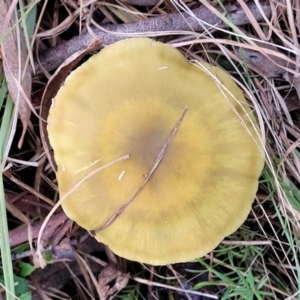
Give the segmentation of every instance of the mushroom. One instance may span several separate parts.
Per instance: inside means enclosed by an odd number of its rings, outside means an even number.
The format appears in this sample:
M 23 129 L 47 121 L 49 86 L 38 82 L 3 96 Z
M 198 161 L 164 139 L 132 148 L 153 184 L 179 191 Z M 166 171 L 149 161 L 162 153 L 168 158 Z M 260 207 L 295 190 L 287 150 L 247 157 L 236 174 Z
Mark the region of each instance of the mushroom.
M 258 186 L 258 179 L 264 164 L 263 149 L 257 130 L 257 123 L 241 91 L 229 76 L 219 68 L 201 62 L 191 63 L 175 48 L 147 38 L 134 38 L 121 41 L 107 47 L 92 57 L 70 74 L 56 96 L 48 118 L 48 132 L 57 165 L 57 178 L 61 196 L 75 188 L 61 205 L 68 217 L 87 230 L 95 232 L 96 239 L 105 244 L 119 256 L 135 261 L 157 265 L 188 261 L 203 256 L 215 248 L 223 238 L 237 230 L 245 220 L 251 208 Z M 111 165 L 84 180 L 88 174 L 128 153 L 129 159 Z M 82 185 L 73 188 L 82 180 Z

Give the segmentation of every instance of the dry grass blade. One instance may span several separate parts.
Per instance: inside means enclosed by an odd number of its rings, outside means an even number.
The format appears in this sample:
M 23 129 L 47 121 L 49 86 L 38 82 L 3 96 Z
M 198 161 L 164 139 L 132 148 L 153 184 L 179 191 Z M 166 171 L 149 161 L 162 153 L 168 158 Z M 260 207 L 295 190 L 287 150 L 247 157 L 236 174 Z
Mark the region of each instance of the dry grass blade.
M 186 113 L 187 109 L 187 107 L 185 107 L 179 119 L 174 126 L 170 133 L 166 142 L 163 146 L 155 161 L 155 162 L 149 173 L 144 181 L 134 194 L 134 195 L 127 200 L 99 229 L 95 229 L 95 233 L 99 232 L 103 230 L 112 224 L 118 217 L 130 204 L 142 190 L 145 186 L 149 180 L 160 163 L 164 156 L 180 125 Z
M 56 166 L 51 148 L 49 141 L 47 129 L 47 124 L 46 120 L 48 116 L 49 110 L 53 100 L 59 88 L 73 68 L 77 65 L 84 56 L 95 50 L 99 48 L 101 44 L 99 40 L 92 40 L 91 44 L 85 49 L 81 51 L 76 52 L 65 61 L 56 71 L 50 78 L 47 84 L 42 97 L 40 109 L 40 116 L 39 125 L 43 147 L 47 157 L 51 165 L 53 170 L 56 170 Z
M 199 291 L 187 290 L 182 288 L 178 288 L 170 285 L 158 283 L 159 282 L 154 282 L 149 280 L 137 277 L 135 277 L 131 278 L 135 281 L 149 286 L 153 286 L 160 287 L 176 291 L 179 291 L 193 295 L 196 295 L 205 297 L 209 299 L 219 299 L 219 297 L 217 296 L 206 293 L 198 292 Z
M 94 22 L 92 23 L 96 26 L 92 28 L 94 32 L 104 45 L 108 45 L 125 38 L 143 36 L 165 36 L 174 34 L 179 35 L 198 35 L 195 31 L 204 32 L 203 24 L 208 27 L 216 26 L 218 23 L 222 29 L 227 25 L 221 22 L 220 18 L 212 13 L 210 10 L 204 7 L 200 7 L 192 11 L 192 14 L 182 13 L 177 13 L 162 15 L 154 18 L 150 18 L 126 24 L 118 24 L 103 26 L 99 26 Z M 90 44 L 92 37 L 88 32 L 83 34 L 44 52 L 39 57 L 41 65 L 47 70 L 51 70 L 59 66 L 65 60 L 74 53 L 85 48 Z M 241 25 L 249 22 L 246 17 L 245 12 L 240 8 L 235 5 L 227 5 L 226 9 L 230 17 L 234 18 L 235 25 Z M 250 3 L 249 8 L 253 15 L 257 20 L 261 20 L 262 16 L 258 10 L 256 4 Z M 269 16 L 271 12 L 269 4 L 261 4 L 264 15 Z M 36 62 L 35 67 L 36 73 L 42 72 L 40 65 Z
M 53 201 L 37 191 L 31 187 L 27 185 L 18 179 L 13 176 L 10 172 L 6 171 L 5 173 L 4 171 L 4 175 L 10 179 L 11 181 L 15 183 L 21 187 L 25 190 L 29 191 L 32 194 L 41 199 L 51 206 L 52 207 L 54 206 Z
M 57 209 L 66 198 L 70 195 L 84 183 L 88 179 L 104 169 L 116 163 L 118 163 L 129 158 L 129 155 L 126 155 L 109 163 L 103 166 L 98 168 L 90 173 L 81 180 L 71 189 L 66 193 L 62 195 L 60 199 L 52 209 L 45 219 L 39 233 L 37 243 L 37 251 L 36 251 L 39 261 L 37 262 L 36 260 L 35 264 L 40 266 L 42 268 L 46 266 L 46 264 L 42 256 L 41 250 L 41 240 L 43 232 L 50 218 Z
M 258 193 L 251 212 L 244 225 L 231 235 L 209 254 L 195 261 L 164 267 L 148 266 L 117 257 L 114 263 L 130 274 L 128 284 L 118 295 L 118 299 L 218 299 L 300 299 L 300 272 L 299 249 L 300 223 L 300 112 L 300 51 L 299 47 L 300 1 L 294 0 L 225 0 L 221 1 L 195 0 L 118 0 L 111 2 L 91 0 L 84 1 L 58 0 L 54 4 L 49 1 L 38 1 L 0 0 L 0 57 L 3 61 L 5 75 L 0 65 L 0 79 L 8 80 L 10 93 L 17 106 L 7 131 L 19 138 L 25 132 L 30 112 L 28 106 L 31 97 L 34 108 L 40 111 L 40 119 L 32 115 L 21 152 L 15 142 L 1 145 L 5 152 L 3 166 L 5 170 L 3 199 L 13 191 L 16 198 L 25 195 L 24 200 L 11 201 L 3 211 L 11 211 L 8 227 L 10 241 L 2 254 L 10 252 L 10 248 L 28 246 L 28 239 L 37 239 L 37 251 L 40 261 L 34 260 L 35 266 L 45 266 L 41 254 L 41 244 L 50 241 L 49 235 L 68 217 L 62 213 L 56 213 L 48 220 L 60 203 L 104 167 L 96 169 L 71 188 L 60 200 L 46 219 L 35 207 L 34 213 L 24 210 L 24 201 L 31 206 L 36 205 L 28 195 L 42 199 L 38 206 L 47 205 L 47 211 L 57 202 L 58 188 L 54 173 L 55 165 L 47 139 L 46 123 L 49 108 L 58 88 L 77 61 L 78 55 L 84 54 L 95 35 L 101 42 L 92 51 L 125 38 L 146 36 L 175 46 L 190 60 L 195 62 L 203 60 L 228 72 L 243 90 L 259 122 L 259 128 L 266 153 L 266 165 L 260 180 Z M 102 267 L 107 266 L 110 259 L 100 243 L 90 237 L 86 231 L 79 231 L 77 224 L 70 232 L 70 242 L 75 252 L 81 254 L 77 261 L 66 262 L 63 268 L 69 270 L 70 278 L 59 288 L 26 278 L 33 299 L 38 295 L 46 299 L 69 299 L 73 297 L 85 299 L 108 298 L 106 281 L 107 277 L 103 272 L 104 282 L 97 280 Z M 5 272 L 14 285 L 14 275 L 20 276 L 19 262 L 33 262 L 31 250 L 20 251 L 5 261 L 12 261 L 11 273 L 7 273 L 4 263 L 0 266 L 0 281 Z M 32 66 L 35 75 L 32 92 L 30 96 L 31 78 L 25 68 L 24 35 L 29 53 L 35 47 L 38 57 Z M 7 88 L 0 85 L 0 103 L 11 103 L 12 113 L 14 105 L 7 96 Z M 38 15 L 31 19 L 28 13 L 34 5 Z M 58 74 L 57 82 L 47 73 L 51 69 Z M 10 290 L 9 286 L 0 284 L 0 300 L 4 289 Z M 142 7 L 131 3 L 143 4 L 147 1 L 156 5 Z M 18 115 L 22 120 L 24 127 L 16 126 Z M 43 248 L 43 254 L 51 252 L 52 245 Z M 24 295 L 10 295 L 11 299 L 18 298 L 23 299 Z M 72 264 L 78 265 L 79 273 L 72 268 Z M 41 134 L 43 141 L 43 148 L 38 143 Z M 60 65 L 67 60 L 71 61 L 70 65 Z M 161 164 L 166 159 L 161 151 Z M 52 266 L 59 264 L 55 256 Z M 145 181 L 144 177 L 133 192 Z M 26 62 L 33 62 L 30 54 Z M 41 103 L 42 93 L 47 99 Z M 66 234 L 59 228 L 60 236 Z M 155 165 L 148 168 L 155 172 Z M 43 152 L 48 156 L 40 159 Z M 95 251 L 86 251 L 91 246 Z M 67 295 L 72 288 L 72 296 Z
M 23 141 L 29 121 L 31 113 L 30 106 L 29 106 L 31 94 L 31 71 L 28 67 L 24 73 L 24 67 L 26 64 L 27 53 L 25 47 L 25 39 L 21 28 L 17 22 L 17 11 L 14 2 L 0 0 L 0 34 L 2 41 L 1 48 L 3 59 L 3 66 L 10 94 L 16 105 L 16 109 L 23 124 L 23 132 L 18 144 L 19 148 L 22 146 Z M 8 3 L 12 3 L 10 7 L 8 7 Z M 15 24 L 16 28 L 12 29 Z
M 33 232 L 31 223 L 29 218 L 24 214 L 16 207 L 8 201 L 6 201 L 6 206 L 8 211 L 18 219 L 23 221 L 27 226 L 28 240 L 31 251 L 32 256 L 35 257 L 35 254 L 33 245 L 32 240 L 33 242 Z
M 129 274 L 125 274 L 120 270 L 113 265 L 107 265 L 101 272 L 98 277 L 99 288 L 101 292 L 102 296 L 100 299 L 103 300 L 113 300 L 119 292 L 127 286 L 129 279 Z M 116 282 L 113 284 L 111 283 Z

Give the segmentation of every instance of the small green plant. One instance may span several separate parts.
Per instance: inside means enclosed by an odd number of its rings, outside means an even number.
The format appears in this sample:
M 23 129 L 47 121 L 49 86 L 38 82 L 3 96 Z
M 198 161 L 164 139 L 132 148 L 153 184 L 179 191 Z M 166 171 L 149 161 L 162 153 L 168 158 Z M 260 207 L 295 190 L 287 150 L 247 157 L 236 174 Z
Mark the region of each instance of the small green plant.
M 243 272 L 236 267 L 225 266 L 225 264 L 221 261 L 217 264 L 213 266 L 208 265 L 205 261 L 205 259 L 199 259 L 198 262 L 208 271 L 214 276 L 215 285 L 225 286 L 223 296 L 222 294 L 222 299 L 226 300 L 227 299 L 264 299 L 265 296 L 272 297 L 273 299 L 274 295 L 272 292 L 264 290 L 265 285 L 269 279 L 265 276 L 262 276 L 259 274 L 256 275 L 251 267 L 245 272 Z M 212 284 L 212 282 L 201 282 L 193 287 L 196 289 L 199 289 Z
M 140 284 L 138 283 L 133 285 L 129 285 L 124 289 L 123 289 L 117 297 L 117 299 L 124 300 L 146 300 L 145 296 L 144 298 L 140 290 Z

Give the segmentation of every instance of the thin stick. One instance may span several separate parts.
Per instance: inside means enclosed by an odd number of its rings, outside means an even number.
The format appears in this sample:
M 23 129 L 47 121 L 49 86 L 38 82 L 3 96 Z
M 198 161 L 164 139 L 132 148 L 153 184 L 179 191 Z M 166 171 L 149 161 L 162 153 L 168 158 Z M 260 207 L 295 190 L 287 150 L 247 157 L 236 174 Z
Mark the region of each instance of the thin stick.
M 160 283 L 137 277 L 132 277 L 133 280 L 139 283 L 145 284 L 149 286 L 153 286 L 160 287 L 167 289 L 183 292 L 190 294 L 202 296 L 208 298 L 215 299 L 219 299 L 218 296 L 209 294 L 208 293 L 204 293 L 197 291 L 193 290 L 189 290 L 165 284 Z
M 37 249 L 36 253 L 38 257 L 39 261 L 34 264 L 41 266 L 39 267 L 43 268 L 47 265 L 46 264 L 42 256 L 41 241 L 42 235 L 45 228 L 49 220 L 56 210 L 67 197 L 68 197 L 76 190 L 87 180 L 99 172 L 108 167 L 112 165 L 120 162 L 125 160 L 129 158 L 128 154 L 107 164 L 103 166 L 98 168 L 91 172 L 83 178 L 69 190 L 64 194 L 62 195 L 60 199 L 51 210 L 45 219 L 40 229 L 38 236 L 37 245 Z
M 95 26 L 91 27 L 96 36 L 101 40 L 103 45 L 109 45 L 114 43 L 119 40 L 130 37 L 145 36 L 153 37 L 159 35 L 164 36 L 172 34 L 191 34 L 194 32 L 204 32 L 203 24 L 208 24 L 215 27 L 217 23 L 219 28 L 226 28 L 227 26 L 219 17 L 215 15 L 206 7 L 201 7 L 196 9 L 192 10 L 194 16 L 190 16 L 187 12 L 174 13 L 151 18 L 145 19 L 130 23 L 108 25 L 104 26 L 100 29 Z M 75 52 L 85 49 L 91 43 L 93 36 L 86 32 L 42 53 L 39 54 L 39 61 L 44 68 L 42 68 L 36 59 L 35 64 L 35 74 L 41 73 L 42 69 L 51 70 L 56 68 Z M 227 5 L 225 8 L 233 24 L 237 26 L 249 23 L 250 22 L 244 10 L 240 7 L 236 5 Z M 260 2 L 260 7 L 257 7 L 255 3 L 251 2 L 248 4 L 248 10 L 252 13 L 254 18 L 258 21 L 265 20 L 260 11 L 269 19 L 271 15 L 271 8 L 268 0 L 265 2 Z M 216 9 L 223 13 L 221 8 Z
M 178 129 L 185 115 L 187 110 L 187 106 L 186 105 L 180 117 L 171 131 L 169 135 L 167 140 L 163 146 L 156 159 L 154 164 L 145 180 L 133 195 L 103 224 L 100 228 L 95 230 L 94 233 L 97 233 L 103 230 L 112 224 L 118 217 L 128 206 L 136 197 L 141 191 L 145 186 L 151 177 L 161 161 L 165 154 Z
M 37 197 L 41 199 L 51 206 L 52 208 L 54 205 L 54 204 L 52 200 L 45 196 L 41 193 L 36 190 L 23 182 L 12 175 L 10 172 L 6 171 L 5 173 L 4 171 L 4 175 L 10 179 L 10 180 L 18 185 L 25 190 L 26 190 Z

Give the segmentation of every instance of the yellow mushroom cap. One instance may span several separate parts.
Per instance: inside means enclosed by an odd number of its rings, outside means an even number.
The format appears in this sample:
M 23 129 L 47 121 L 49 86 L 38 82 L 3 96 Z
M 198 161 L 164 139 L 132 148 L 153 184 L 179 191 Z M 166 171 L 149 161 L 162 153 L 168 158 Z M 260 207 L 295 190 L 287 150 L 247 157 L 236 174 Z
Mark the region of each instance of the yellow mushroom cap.
M 96 239 L 109 246 L 112 251 L 121 256 L 131 260 L 157 265 L 188 261 L 204 255 L 216 247 L 224 237 L 234 232 L 245 220 L 250 210 L 258 185 L 258 179 L 264 163 L 261 144 L 257 134 L 256 122 L 240 90 L 225 72 L 205 63 L 192 64 L 177 50 L 167 45 L 145 38 L 136 38 L 121 41 L 105 48 L 71 73 L 59 91 L 51 108 L 48 120 L 49 139 L 54 151 L 57 168 L 57 178 L 61 197 L 91 172 L 127 154 L 130 158 L 115 164 L 97 173 L 86 180 L 66 198 L 62 205 L 67 215 L 85 229 L 97 231 Z M 185 106 L 186 112 L 162 159 L 144 187 L 118 217 L 105 229 L 98 231 L 122 205 L 135 194 L 148 175 L 176 123 L 182 115 Z

